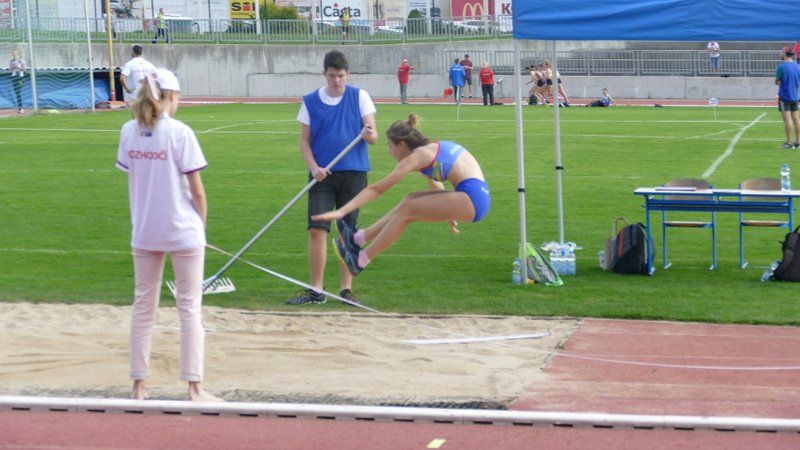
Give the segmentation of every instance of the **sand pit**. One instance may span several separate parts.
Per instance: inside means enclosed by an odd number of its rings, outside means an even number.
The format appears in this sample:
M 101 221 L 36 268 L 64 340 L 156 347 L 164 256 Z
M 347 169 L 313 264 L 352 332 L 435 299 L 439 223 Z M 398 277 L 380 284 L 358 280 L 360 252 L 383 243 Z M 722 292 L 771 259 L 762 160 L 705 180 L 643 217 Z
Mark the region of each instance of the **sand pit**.
M 207 330 L 205 388 L 229 401 L 242 401 L 382 405 L 434 405 L 503 408 L 543 376 L 542 369 L 578 325 L 578 320 L 487 316 L 398 316 L 357 313 L 267 312 L 205 307 L 203 320 Z M 128 332 L 130 308 L 114 306 L 13 303 L 0 303 L 0 362 L 0 395 L 22 395 L 113 398 L 128 398 L 131 390 L 128 375 Z M 154 336 L 149 392 L 152 398 L 186 399 L 185 383 L 178 381 L 178 321 L 175 307 L 161 307 Z M 470 343 L 408 344 L 405 340 L 424 339 L 482 338 L 547 333 L 545 337 Z

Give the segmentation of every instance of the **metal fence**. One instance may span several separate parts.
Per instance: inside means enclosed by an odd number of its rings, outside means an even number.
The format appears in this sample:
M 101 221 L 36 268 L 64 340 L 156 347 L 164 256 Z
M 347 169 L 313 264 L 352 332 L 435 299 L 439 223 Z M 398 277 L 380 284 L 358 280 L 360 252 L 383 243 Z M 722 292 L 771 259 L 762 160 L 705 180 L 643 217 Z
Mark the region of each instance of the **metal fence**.
M 381 43 L 397 43 L 436 40 L 451 41 L 455 40 L 507 38 L 511 36 L 511 16 L 498 16 L 490 21 L 487 16 L 482 18 L 468 17 L 456 17 L 449 20 L 433 19 L 414 19 L 380 20 L 352 19 L 345 38 L 341 24 L 338 20 L 263 20 L 259 23 L 254 20 L 197 20 L 186 18 L 168 18 L 168 33 L 172 43 L 210 43 L 214 44 L 231 43 L 319 43 L 347 41 L 360 44 Z M 33 17 L 30 24 L 35 40 L 57 42 L 85 42 L 85 18 L 57 18 Z M 112 18 L 112 28 L 115 42 L 123 43 L 151 39 L 155 34 L 155 25 L 152 19 L 130 19 Z M 22 41 L 27 31 L 24 21 L 7 27 L 0 27 L 0 41 Z M 106 31 L 106 19 L 90 19 L 90 29 L 97 39 L 102 39 Z
M 351 20 L 346 36 L 339 21 L 277 20 L 264 20 L 259 23 L 253 20 L 196 20 L 185 18 L 169 18 L 168 41 L 174 44 L 305 44 L 346 42 L 350 44 L 373 45 L 417 42 L 458 41 L 464 43 L 465 51 L 451 51 L 441 60 L 443 65 L 469 52 L 477 66 L 487 61 L 498 75 L 512 75 L 514 66 L 513 51 L 469 50 L 468 42 L 476 40 L 511 39 L 511 16 L 480 17 L 463 17 L 444 19 Z M 558 52 L 558 68 L 561 75 L 574 76 L 626 75 L 631 76 L 707 76 L 758 77 L 772 76 L 779 61 L 777 52 L 762 50 L 730 50 L 721 52 L 721 69 L 712 71 L 704 45 L 702 50 L 570 50 Z M 86 42 L 86 18 L 51 18 L 37 17 L 31 19 L 31 30 L 34 43 L 55 42 L 79 43 Z M 153 20 L 113 18 L 112 25 L 114 43 L 129 43 L 153 41 L 156 32 Z M 27 40 L 27 29 L 24 23 L 10 23 L 0 29 L 0 42 L 21 42 Z M 104 43 L 107 38 L 105 19 L 89 19 L 91 40 Z M 552 54 L 545 51 L 522 51 L 520 64 L 524 67 L 552 58 Z M 419 73 L 447 70 L 439 64 L 427 64 Z
M 575 51 L 557 51 L 559 74 L 571 76 L 692 76 L 761 77 L 773 77 L 780 60 L 778 52 L 762 50 L 734 50 L 721 52 L 719 70 L 712 69 L 707 52 L 691 50 L 573 50 Z M 485 61 L 491 65 L 495 73 L 508 75 L 513 73 L 514 62 L 513 51 L 497 51 L 495 52 L 476 52 L 472 59 L 477 62 Z M 520 67 L 538 64 L 553 57 L 552 52 L 520 52 Z M 458 52 L 451 52 L 453 58 L 460 56 Z

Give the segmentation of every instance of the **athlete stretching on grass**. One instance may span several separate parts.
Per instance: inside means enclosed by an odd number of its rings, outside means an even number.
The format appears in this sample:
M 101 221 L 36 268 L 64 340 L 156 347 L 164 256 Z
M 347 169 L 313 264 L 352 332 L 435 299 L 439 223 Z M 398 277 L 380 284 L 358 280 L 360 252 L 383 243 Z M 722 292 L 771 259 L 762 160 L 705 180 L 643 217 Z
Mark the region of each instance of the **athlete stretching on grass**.
M 477 160 L 463 147 L 453 142 L 444 141 L 432 142 L 417 130 L 418 117 L 412 113 L 406 121 L 397 121 L 386 132 L 390 153 L 398 162 L 394 170 L 382 180 L 368 186 L 350 201 L 338 209 L 314 216 L 314 220 L 326 221 L 336 219 L 340 237 L 334 239 L 334 248 L 353 275 L 357 275 L 376 257 L 395 242 L 403 233 L 410 222 L 449 222 L 453 232 L 458 233 L 457 220 L 479 222 L 488 213 L 491 201 L 489 189 Z M 341 219 L 350 212 L 377 198 L 412 172 L 420 172 L 428 178 L 431 189 L 409 193 L 397 206 L 371 226 L 357 231 Z M 452 191 L 445 190 L 443 183 L 446 179 L 456 188 Z

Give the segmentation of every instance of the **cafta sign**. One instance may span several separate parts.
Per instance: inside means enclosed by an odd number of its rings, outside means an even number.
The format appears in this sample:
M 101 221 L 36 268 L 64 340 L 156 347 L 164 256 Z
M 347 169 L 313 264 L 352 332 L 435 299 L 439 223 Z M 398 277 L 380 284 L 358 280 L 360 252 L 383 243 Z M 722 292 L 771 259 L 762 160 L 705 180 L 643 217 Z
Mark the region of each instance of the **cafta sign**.
M 230 10 L 230 15 L 231 19 L 254 19 L 256 16 L 256 1 L 249 1 L 229 0 Z
M 338 7 L 337 9 L 337 5 L 329 6 L 331 5 L 327 5 L 323 7 L 323 17 L 334 17 L 338 18 L 342 16 L 345 9 L 349 9 L 350 17 L 353 18 L 358 18 L 362 16 L 360 8 L 346 7 L 348 6 Z

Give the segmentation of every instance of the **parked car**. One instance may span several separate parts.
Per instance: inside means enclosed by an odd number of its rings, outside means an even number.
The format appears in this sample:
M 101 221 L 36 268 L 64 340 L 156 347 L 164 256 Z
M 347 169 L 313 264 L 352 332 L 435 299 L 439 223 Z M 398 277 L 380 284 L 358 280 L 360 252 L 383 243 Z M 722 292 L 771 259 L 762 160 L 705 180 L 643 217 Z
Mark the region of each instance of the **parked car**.
M 488 31 L 490 35 L 492 33 L 499 28 L 499 24 L 495 21 L 487 20 L 489 21 L 477 20 L 464 20 L 452 22 L 452 25 L 454 32 L 461 32 L 465 34 L 485 34 L 488 26 Z
M 165 14 L 165 18 L 168 24 L 170 32 L 177 33 L 199 33 L 199 24 L 190 17 L 184 17 L 177 14 Z
M 379 32 L 389 34 L 405 34 L 405 25 L 385 25 L 383 26 L 376 27 L 376 31 Z

